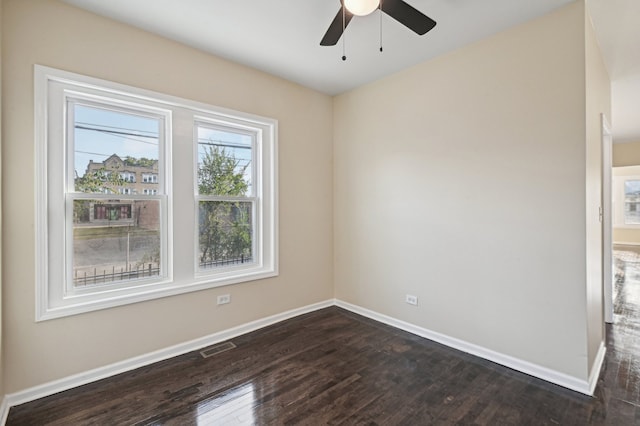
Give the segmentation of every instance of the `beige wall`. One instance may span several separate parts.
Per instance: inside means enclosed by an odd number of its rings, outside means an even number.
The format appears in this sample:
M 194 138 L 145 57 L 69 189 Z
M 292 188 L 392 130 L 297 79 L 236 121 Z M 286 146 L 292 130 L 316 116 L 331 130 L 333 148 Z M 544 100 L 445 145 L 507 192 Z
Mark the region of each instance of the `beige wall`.
M 596 160 L 586 145 L 585 12 L 583 2 L 573 3 L 541 18 L 334 98 L 334 278 L 337 298 L 428 329 L 585 380 L 592 356 L 587 334 L 587 251 L 585 206 L 593 207 L 595 193 L 587 195 L 585 179 Z M 418 307 L 404 303 L 405 293 L 419 296 Z
M 612 162 L 614 167 L 625 166 L 629 166 L 640 165 L 640 141 L 636 142 L 624 143 L 614 143 L 613 145 Z
M 602 247 L 603 241 L 603 229 L 600 220 L 600 209 L 602 205 L 602 127 L 601 114 L 606 117 L 607 122 L 611 122 L 611 83 L 597 42 L 595 32 L 589 14 L 585 12 L 585 56 L 586 96 L 586 202 L 587 274 L 586 289 L 587 293 L 588 347 L 588 364 L 590 373 L 596 358 L 597 352 L 604 340 Z
M 10 367 L 5 372 L 5 391 L 9 393 L 187 341 L 257 319 L 332 298 L 332 102 L 330 97 L 251 69 L 222 60 L 176 43 L 96 16 L 52 0 L 5 0 L 3 21 L 3 114 L 4 276 L 4 335 L 5 361 Z M 34 169 L 33 64 L 44 65 L 251 113 L 279 119 L 280 277 L 182 295 L 38 323 L 34 323 Z M 216 308 L 216 294 L 231 293 L 233 303 Z
M 629 244 L 640 245 L 640 229 L 620 228 L 613 228 L 612 236 L 614 244 Z

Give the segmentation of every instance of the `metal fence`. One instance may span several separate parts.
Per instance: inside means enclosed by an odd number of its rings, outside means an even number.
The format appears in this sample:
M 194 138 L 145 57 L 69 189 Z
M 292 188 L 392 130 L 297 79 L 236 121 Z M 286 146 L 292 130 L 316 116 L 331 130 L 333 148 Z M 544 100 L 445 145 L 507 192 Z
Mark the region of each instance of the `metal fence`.
M 242 256 L 235 258 L 217 259 L 208 261 L 200 262 L 199 264 L 200 268 L 206 269 L 207 268 L 212 268 L 233 265 L 237 264 L 250 263 L 252 262 L 252 256 L 246 256 L 242 255 Z
M 121 266 L 119 272 L 114 265 L 109 272 L 107 269 L 102 269 L 102 274 L 98 268 L 93 268 L 93 271 L 80 271 L 76 270 L 74 273 L 74 286 L 79 286 L 99 284 L 110 283 L 110 282 L 130 280 L 148 277 L 157 276 L 160 272 L 160 268 L 159 264 L 151 264 L 129 265 L 126 268 Z
M 126 267 L 120 267 L 119 270 L 114 265 L 111 270 L 94 268 L 92 270 L 74 270 L 74 286 L 80 286 L 100 284 L 137 279 L 160 275 L 160 264 L 148 264 L 129 265 Z M 198 263 L 200 268 L 204 269 L 220 267 L 247 263 L 251 263 L 253 260 L 251 256 L 243 256 L 236 258 L 217 259 Z

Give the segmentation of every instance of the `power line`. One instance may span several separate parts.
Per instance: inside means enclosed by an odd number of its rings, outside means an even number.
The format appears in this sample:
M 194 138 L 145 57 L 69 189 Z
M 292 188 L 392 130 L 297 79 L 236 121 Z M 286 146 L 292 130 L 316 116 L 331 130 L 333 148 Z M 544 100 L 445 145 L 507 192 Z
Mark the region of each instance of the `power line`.
M 200 145 L 215 146 L 219 146 L 232 148 L 247 149 L 252 149 L 252 146 L 242 145 L 234 142 L 214 140 L 206 138 L 198 138 L 198 144 Z
M 137 134 L 128 132 L 124 132 L 112 130 L 93 128 L 85 126 L 80 126 L 76 125 L 75 128 L 81 130 L 93 131 L 117 137 L 130 140 L 141 143 L 157 146 L 158 144 L 157 142 L 153 142 L 136 139 L 126 136 L 132 136 L 142 138 L 159 139 L 155 136 L 141 135 Z
M 112 155 L 113 154 L 104 154 L 93 152 L 85 151 L 75 150 L 75 153 L 88 154 L 101 156 L 108 157 Z
M 149 131 L 145 130 L 128 128 L 116 126 L 112 126 L 101 124 L 82 122 L 76 121 L 76 127 L 78 124 L 82 125 L 98 127 L 115 129 L 122 130 L 133 131 L 131 132 L 148 133 L 153 135 L 158 136 L 158 132 L 154 131 Z

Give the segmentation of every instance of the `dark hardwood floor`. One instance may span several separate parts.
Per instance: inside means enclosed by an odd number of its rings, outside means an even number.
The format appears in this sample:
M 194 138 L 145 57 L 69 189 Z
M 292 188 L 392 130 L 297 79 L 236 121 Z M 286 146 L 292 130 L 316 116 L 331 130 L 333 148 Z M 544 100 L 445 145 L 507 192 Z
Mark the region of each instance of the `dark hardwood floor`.
M 608 350 L 595 397 L 591 398 L 443 346 L 334 307 L 298 317 L 232 340 L 237 347 L 207 358 L 194 352 L 12 408 L 6 425 L 152 425 L 321 424 L 439 425 L 640 425 L 640 256 L 630 257 L 622 266 L 625 270 L 625 280 L 616 284 L 615 324 L 607 327 Z

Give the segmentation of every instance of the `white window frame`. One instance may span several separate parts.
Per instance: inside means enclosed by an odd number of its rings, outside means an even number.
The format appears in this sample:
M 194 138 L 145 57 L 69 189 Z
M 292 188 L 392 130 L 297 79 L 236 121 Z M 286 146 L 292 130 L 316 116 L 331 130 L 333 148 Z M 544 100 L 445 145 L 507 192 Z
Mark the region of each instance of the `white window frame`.
M 36 321 L 40 321 L 226 285 L 278 276 L 277 120 L 227 109 L 116 83 L 42 66 L 34 65 L 35 95 L 36 209 Z M 52 105 L 56 97 L 49 92 L 55 86 L 64 93 L 144 107 L 166 116 L 165 130 L 167 142 L 159 160 L 160 174 L 158 194 L 146 197 L 163 199 L 165 220 L 166 246 L 161 253 L 165 269 L 160 278 L 143 284 L 138 281 L 129 286 L 106 286 L 87 293 L 66 291 L 70 261 L 68 255 L 70 215 L 64 215 L 70 206 L 52 201 L 50 175 L 57 175 L 62 182 L 65 177 L 64 170 L 72 154 L 66 151 L 65 124 L 52 117 L 58 117 L 65 103 Z M 239 268 L 224 268 L 214 273 L 201 274 L 198 270 L 197 196 L 194 176 L 197 172 L 197 146 L 193 142 L 194 122 L 202 120 L 245 129 L 258 135 L 256 146 L 256 162 L 260 192 L 258 199 L 259 230 L 255 237 L 260 242 L 253 253 L 259 254 L 258 261 Z M 181 155 L 191 148 L 193 154 Z M 93 193 L 98 198 L 106 196 Z M 52 247 L 64 247 L 53 251 Z M 64 265 L 56 269 L 55 264 Z M 162 165 L 164 155 L 166 166 Z M 62 228 L 57 234 L 54 230 Z

